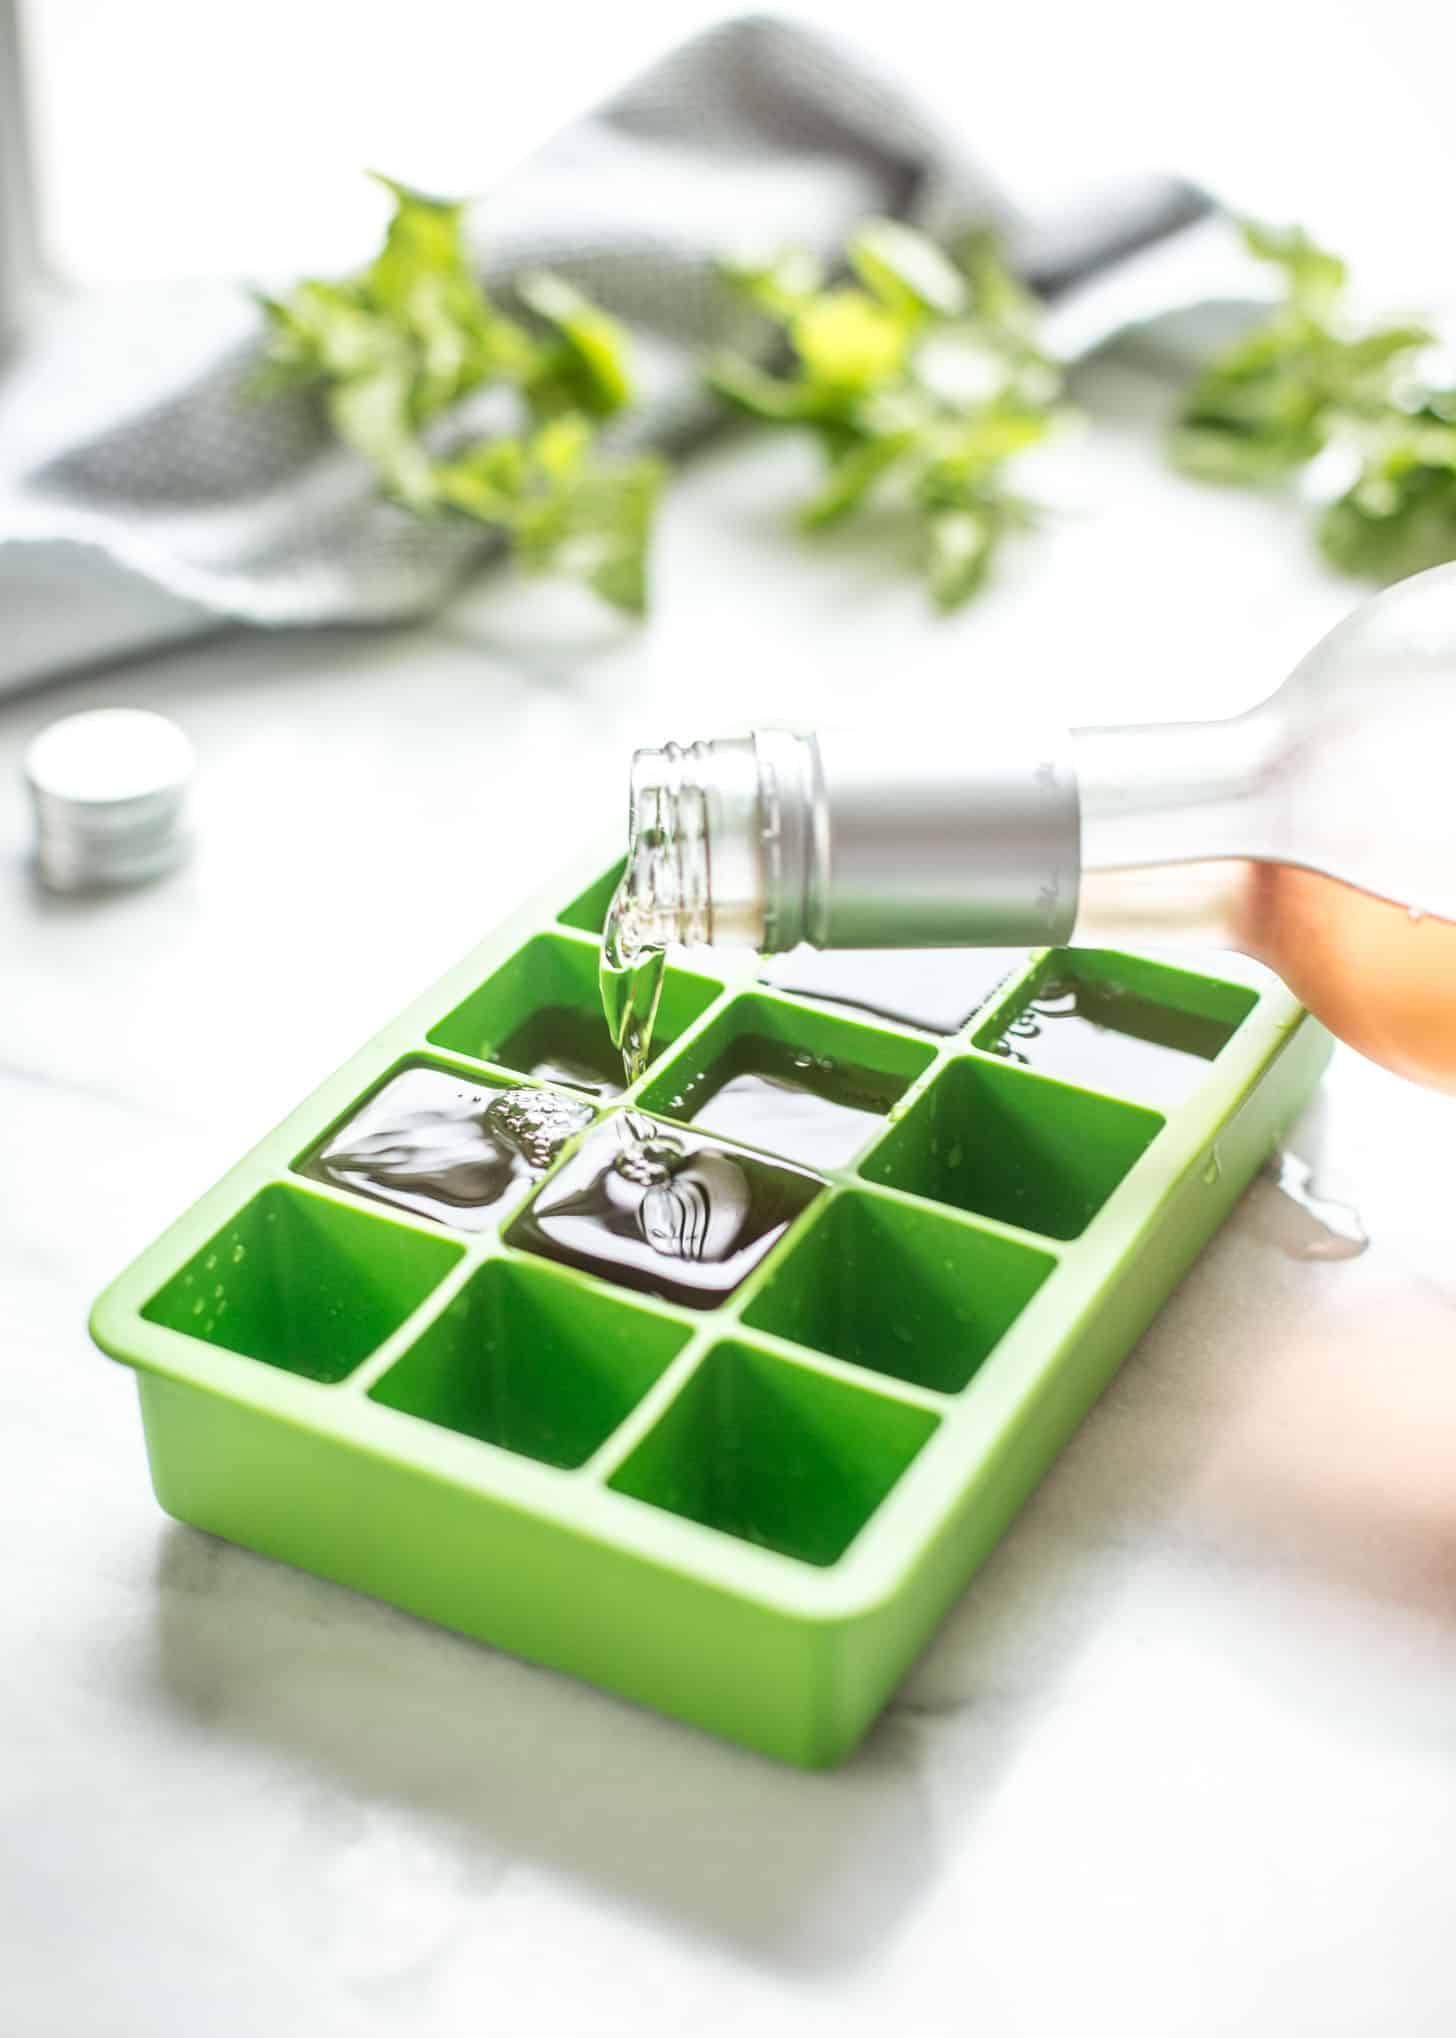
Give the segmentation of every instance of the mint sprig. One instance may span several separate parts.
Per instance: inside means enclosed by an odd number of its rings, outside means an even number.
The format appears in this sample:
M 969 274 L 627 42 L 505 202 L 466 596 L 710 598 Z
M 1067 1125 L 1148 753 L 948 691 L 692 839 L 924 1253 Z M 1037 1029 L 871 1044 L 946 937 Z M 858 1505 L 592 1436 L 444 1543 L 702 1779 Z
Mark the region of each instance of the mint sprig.
M 1347 312 L 1347 265 L 1297 227 L 1280 229 L 1246 221 L 1242 230 L 1249 253 L 1280 271 L 1283 294 L 1271 313 L 1197 374 L 1184 395 L 1170 441 L 1174 464 L 1201 479 L 1249 485 L 1278 481 L 1298 471 L 1331 447 L 1356 467 L 1357 479 L 1317 518 L 1316 537 L 1330 563 L 1354 576 L 1387 583 L 1456 558 L 1456 393 L 1431 388 L 1417 373 L 1419 358 L 1435 337 L 1425 326 L 1411 323 L 1360 325 Z
M 598 450 L 599 425 L 631 403 L 626 338 L 618 324 L 561 276 L 541 271 L 521 279 L 516 293 L 531 323 L 507 315 L 490 301 L 467 258 L 463 203 L 431 198 L 381 177 L 395 204 L 383 246 L 372 262 L 352 278 L 302 281 L 288 297 L 261 300 L 269 329 L 259 388 L 307 387 L 319 391 L 335 434 L 370 463 L 386 496 L 417 515 L 464 516 L 503 533 L 526 570 L 572 572 L 615 607 L 639 615 L 646 608 L 648 555 L 662 470 L 656 459 L 609 459 Z M 521 420 L 518 431 L 444 450 L 442 420 L 468 396 L 491 385 L 513 391 Z
M 852 236 L 845 251 L 850 281 L 832 281 L 814 257 L 793 251 L 766 262 L 724 264 L 723 273 L 742 296 L 781 333 L 785 362 L 771 367 L 738 350 L 713 355 L 705 370 L 710 385 L 740 412 L 765 423 L 811 430 L 823 449 L 826 478 L 798 514 L 801 528 L 818 530 L 851 515 L 873 494 L 893 488 L 918 534 L 922 565 L 933 598 L 944 611 L 957 608 L 978 589 L 1003 538 L 1031 521 L 1031 506 L 1009 487 L 1008 469 L 1017 456 L 1048 433 L 1060 408 L 1061 372 L 1036 346 L 1036 304 L 1004 264 L 993 236 L 976 233 L 948 252 L 901 221 L 871 218 Z

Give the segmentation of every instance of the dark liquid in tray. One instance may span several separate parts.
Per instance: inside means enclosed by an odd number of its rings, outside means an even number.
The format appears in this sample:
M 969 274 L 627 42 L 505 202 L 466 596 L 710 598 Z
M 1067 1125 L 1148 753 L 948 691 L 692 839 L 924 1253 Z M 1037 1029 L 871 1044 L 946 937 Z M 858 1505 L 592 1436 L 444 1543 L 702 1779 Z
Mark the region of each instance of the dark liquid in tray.
M 878 1119 L 888 1113 L 906 1086 L 874 1071 L 832 1061 L 779 1041 L 751 1036 L 737 1040 L 724 1058 L 666 1102 L 666 1109 L 691 1120 L 697 1128 L 773 1152 L 812 1168 L 837 1168 L 846 1165 L 871 1137 Z
M 1099 982 L 1060 978 L 1046 981 L 991 1046 L 994 1053 L 1079 1086 L 1165 1107 L 1181 1102 L 1201 1081 L 1205 1064 L 1218 1054 L 1236 1028 L 1226 1021 L 1188 1013 Z
M 511 1226 L 507 1242 L 619 1283 L 703 1310 L 723 1302 L 760 1262 L 822 1186 L 815 1177 L 683 1132 L 643 1122 L 640 1138 L 621 1139 L 616 1123 L 605 1124 L 558 1170 Z
M 543 1081 L 564 1084 L 601 1098 L 616 1097 L 623 1088 L 622 1061 L 602 1019 L 566 1006 L 550 1006 L 534 1011 L 489 1057 L 492 1061 Z
M 773 958 L 761 973 L 761 981 L 798 996 L 909 1025 L 925 1032 L 948 1036 L 962 1030 L 989 1001 L 1008 977 L 1025 966 L 1029 953 L 1024 949 L 818 950 L 804 946 Z
M 467 1231 L 483 1230 L 495 1221 L 495 1207 L 545 1172 L 568 1139 L 588 1125 L 593 1113 L 586 1103 L 536 1088 L 496 1089 L 475 1086 L 442 1070 L 415 1066 L 395 1075 L 301 1165 L 305 1175 Z

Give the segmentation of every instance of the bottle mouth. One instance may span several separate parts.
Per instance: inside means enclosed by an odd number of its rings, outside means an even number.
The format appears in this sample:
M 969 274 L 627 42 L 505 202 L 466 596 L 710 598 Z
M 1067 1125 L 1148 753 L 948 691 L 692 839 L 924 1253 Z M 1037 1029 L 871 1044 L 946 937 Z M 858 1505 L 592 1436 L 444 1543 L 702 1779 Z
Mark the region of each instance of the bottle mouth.
M 764 867 L 758 758 L 753 739 L 724 739 L 638 750 L 632 762 L 628 863 L 622 887 L 624 939 L 634 947 L 718 945 L 762 948 L 765 934 Z

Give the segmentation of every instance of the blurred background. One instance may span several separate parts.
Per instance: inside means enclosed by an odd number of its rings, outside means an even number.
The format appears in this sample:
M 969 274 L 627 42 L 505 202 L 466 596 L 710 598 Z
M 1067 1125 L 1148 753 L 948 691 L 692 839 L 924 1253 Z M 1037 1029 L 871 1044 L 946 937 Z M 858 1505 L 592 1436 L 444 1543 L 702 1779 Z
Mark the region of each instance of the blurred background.
M 444 193 L 479 191 L 569 118 L 724 9 L 708 0 L 632 0 L 542 8 L 415 0 L 406 9 L 358 0 L 123 0 L 20 0 L 34 109 L 44 251 L 60 274 L 85 281 L 325 269 L 361 258 L 378 228 L 381 204 L 356 175 L 363 164 Z M 1456 63 L 1456 12 L 1415 0 L 1225 0 L 1210 9 L 1169 8 L 1162 0 L 1047 0 L 1035 7 L 945 5 L 943 0 L 810 0 L 788 13 L 853 38 L 955 120 L 995 172 L 1016 192 L 1054 197 L 1118 170 L 1173 167 L 1266 216 L 1302 218 L 1368 264 L 1399 270 L 1411 250 L 1447 242 L 1456 147 L 1448 94 Z

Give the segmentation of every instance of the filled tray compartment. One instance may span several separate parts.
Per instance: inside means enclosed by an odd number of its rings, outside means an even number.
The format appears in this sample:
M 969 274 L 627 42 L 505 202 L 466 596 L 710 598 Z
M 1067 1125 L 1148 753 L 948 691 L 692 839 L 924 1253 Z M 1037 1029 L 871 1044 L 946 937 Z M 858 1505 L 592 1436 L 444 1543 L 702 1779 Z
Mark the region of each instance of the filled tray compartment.
M 843 1168 L 869 1143 L 909 1089 L 934 1061 L 934 1050 L 918 1039 L 758 994 L 739 995 L 661 1067 L 639 1098 L 643 1110 L 819 1170 Z
M 429 1030 L 430 1043 L 478 1062 L 608 1100 L 623 1089 L 622 1062 L 606 1028 L 598 987 L 598 947 L 560 934 L 543 933 L 528 941 Z M 674 967 L 666 971 L 654 1040 L 655 1060 L 706 1010 L 720 992 L 721 984 L 707 977 Z
M 1207 1076 L 1207 1066 L 1224 1050 L 1257 1003 L 1257 995 L 1245 985 L 1211 979 L 1143 958 L 1100 951 L 1052 950 L 974 1034 L 976 1046 L 1017 1064 L 1074 1084 L 1167 1110 L 1194 1093 Z
M 824 1188 L 822 1178 L 749 1151 L 673 1128 L 663 1128 L 645 1155 L 625 1164 L 620 1113 L 605 1119 L 547 1179 L 508 1230 L 507 1243 L 521 1251 L 558 1261 L 593 1276 L 701 1311 L 726 1303 Z M 653 1163 L 657 1154 L 671 1154 L 671 1173 Z
M 294 1162 L 295 1171 L 322 1184 L 468 1233 L 494 1228 L 596 1115 L 593 1106 L 581 1096 L 556 1088 L 512 1083 L 508 1078 L 466 1072 L 413 1056 L 390 1073 Z

